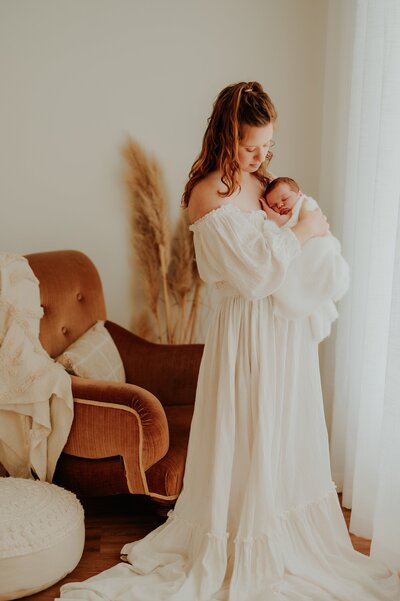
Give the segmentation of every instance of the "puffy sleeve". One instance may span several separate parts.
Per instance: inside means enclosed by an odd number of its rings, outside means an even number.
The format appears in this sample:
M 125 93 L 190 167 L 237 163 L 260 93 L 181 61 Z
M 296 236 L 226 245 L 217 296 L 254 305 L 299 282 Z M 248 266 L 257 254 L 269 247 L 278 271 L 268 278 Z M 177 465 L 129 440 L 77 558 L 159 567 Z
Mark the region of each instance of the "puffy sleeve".
M 262 215 L 263 211 L 256 211 L 249 215 L 233 205 L 223 205 L 206 214 L 189 226 L 193 236 L 197 265 L 200 277 L 207 283 L 223 282 L 247 299 L 252 300 L 263 298 L 271 294 L 279 288 L 285 279 L 289 265 L 301 252 L 301 244 L 291 229 L 283 230 Z
M 281 286 L 275 292 L 273 296 L 274 313 L 287 319 L 295 319 L 308 316 L 314 338 L 319 342 L 329 334 L 331 323 L 337 318 L 338 314 L 334 303 L 344 296 L 349 287 L 350 279 L 350 271 L 349 266 L 341 253 L 341 246 L 339 240 L 333 236 L 325 236 L 312 238 L 304 244 L 301 254 L 294 259 Z

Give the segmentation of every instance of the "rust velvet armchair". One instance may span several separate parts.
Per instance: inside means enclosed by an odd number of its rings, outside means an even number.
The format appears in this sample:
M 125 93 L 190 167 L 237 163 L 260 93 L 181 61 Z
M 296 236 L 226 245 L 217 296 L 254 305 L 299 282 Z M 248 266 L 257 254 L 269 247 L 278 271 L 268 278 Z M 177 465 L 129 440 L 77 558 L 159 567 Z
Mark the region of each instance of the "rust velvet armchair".
M 44 315 L 41 321 L 40 338 L 42 344 L 51 357 L 56 357 L 75 341 L 98 320 L 103 320 L 120 353 L 125 369 L 126 383 L 86 379 L 71 375 L 74 400 L 74 419 L 67 443 L 58 461 L 53 481 L 83 496 L 94 496 L 127 493 L 148 495 L 159 504 L 159 513 L 164 513 L 174 502 L 181 491 L 198 374 L 203 348 L 202 344 L 169 345 L 152 343 L 135 335 L 126 329 L 106 319 L 106 311 L 101 280 L 95 266 L 87 256 L 80 251 L 66 250 L 25 255 L 40 284 L 40 292 Z

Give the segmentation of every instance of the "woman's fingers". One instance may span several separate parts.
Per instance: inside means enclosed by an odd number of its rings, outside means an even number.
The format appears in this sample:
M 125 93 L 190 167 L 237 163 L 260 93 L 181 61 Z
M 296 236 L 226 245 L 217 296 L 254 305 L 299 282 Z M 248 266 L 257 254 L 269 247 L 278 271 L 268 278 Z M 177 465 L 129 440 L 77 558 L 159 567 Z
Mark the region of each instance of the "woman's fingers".
M 265 200 L 266 199 L 261 198 L 259 199 L 262 206 L 262 209 L 266 212 L 268 216 L 273 216 L 275 215 L 275 211 L 269 207 Z

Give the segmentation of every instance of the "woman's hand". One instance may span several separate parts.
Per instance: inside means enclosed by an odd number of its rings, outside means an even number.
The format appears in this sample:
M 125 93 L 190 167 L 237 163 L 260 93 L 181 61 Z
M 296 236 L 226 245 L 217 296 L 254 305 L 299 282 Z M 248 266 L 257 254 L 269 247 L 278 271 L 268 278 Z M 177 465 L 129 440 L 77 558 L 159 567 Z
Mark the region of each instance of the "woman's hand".
M 329 229 L 330 227 L 327 218 L 319 207 L 313 210 L 307 210 L 304 202 L 300 209 L 298 219 L 298 223 L 303 225 L 307 230 L 310 235 L 309 237 L 321 236 L 325 236 L 330 235 Z
M 331 235 L 327 218 L 319 207 L 313 210 L 307 210 L 303 202 L 299 212 L 298 222 L 291 229 L 302 245 L 308 240 L 313 237 Z

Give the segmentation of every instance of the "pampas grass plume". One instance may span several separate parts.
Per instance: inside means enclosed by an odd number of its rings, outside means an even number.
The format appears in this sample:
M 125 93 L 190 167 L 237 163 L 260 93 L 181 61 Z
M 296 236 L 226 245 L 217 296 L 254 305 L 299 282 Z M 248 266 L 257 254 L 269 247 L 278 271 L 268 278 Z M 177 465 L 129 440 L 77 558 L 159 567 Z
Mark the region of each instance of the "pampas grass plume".
M 126 180 L 130 191 L 131 201 L 131 225 L 132 241 L 138 260 L 139 268 L 142 274 L 145 285 L 145 291 L 149 306 L 159 325 L 160 336 L 162 336 L 162 322 L 159 307 L 160 289 L 163 288 L 167 322 L 168 342 L 172 342 L 171 337 L 172 327 L 171 323 L 167 285 L 167 268 L 170 258 L 170 238 L 169 227 L 166 212 L 166 192 L 162 173 L 160 168 L 155 160 L 147 156 L 138 143 L 130 138 L 123 149 L 123 154 L 127 161 L 130 168 Z

